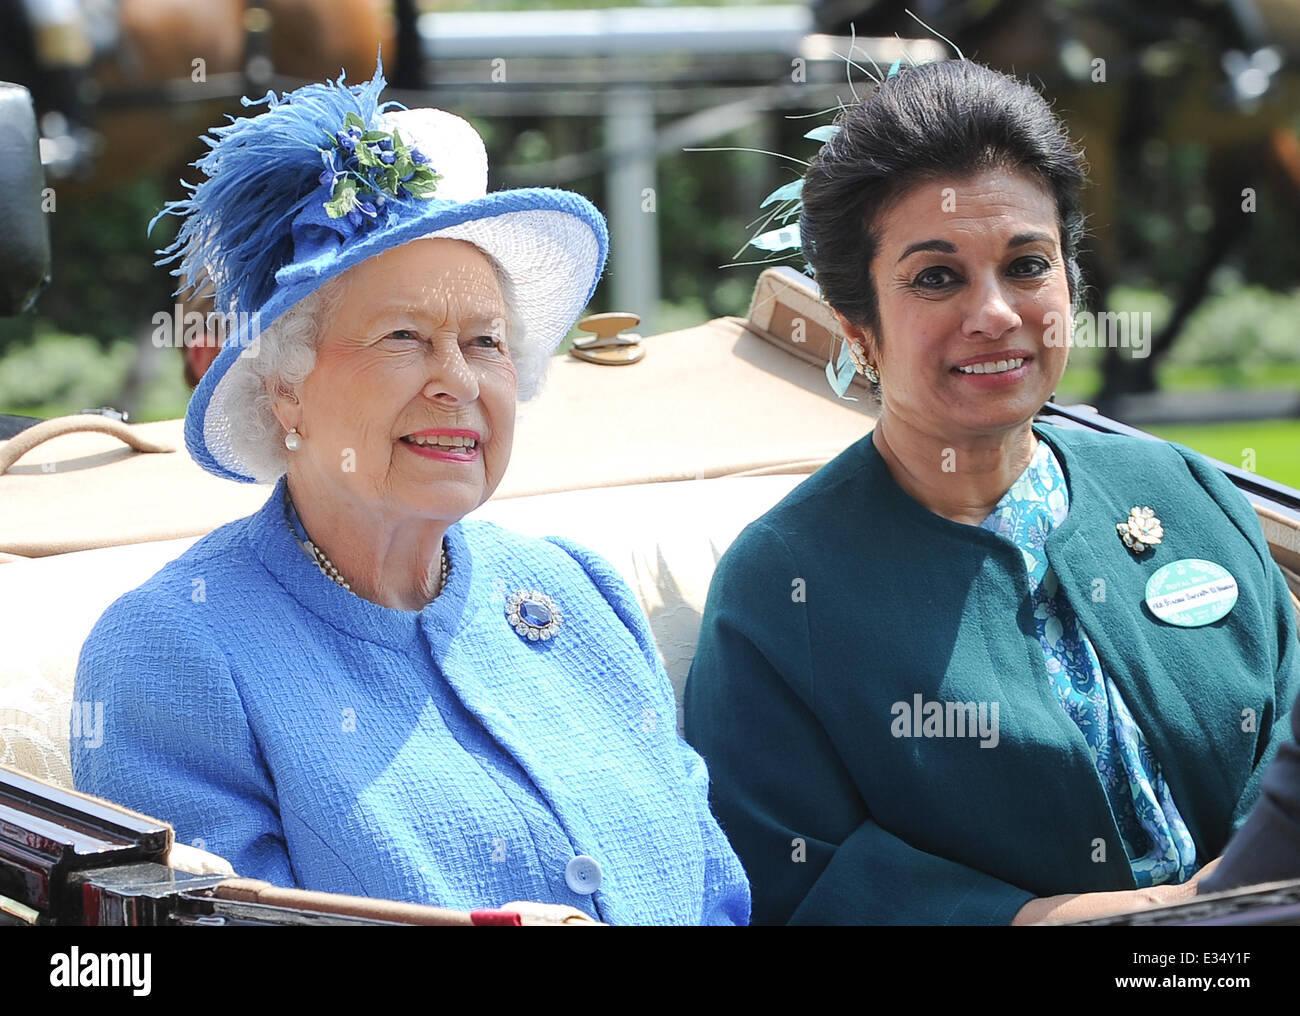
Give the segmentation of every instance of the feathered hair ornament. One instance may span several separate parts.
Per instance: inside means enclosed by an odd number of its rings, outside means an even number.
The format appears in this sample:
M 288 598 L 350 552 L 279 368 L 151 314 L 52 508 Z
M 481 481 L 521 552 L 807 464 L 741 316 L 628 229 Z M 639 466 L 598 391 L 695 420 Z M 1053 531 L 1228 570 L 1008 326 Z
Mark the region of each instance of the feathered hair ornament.
M 804 180 L 800 177 L 768 194 L 761 204 L 760 209 L 776 205 L 763 221 L 759 232 L 744 245 L 781 256 L 767 260 L 778 261 L 803 251 L 798 221 L 802 205 L 801 196 Z M 854 401 L 846 394 L 857 369 L 849 342 L 842 340 L 838 357 L 824 366 L 827 380 L 837 397 Z M 804 138 L 824 145 L 837 135 L 841 128 L 833 124 L 819 126 L 807 132 Z M 883 82 L 899 73 L 902 58 L 897 58 L 879 81 Z M 774 222 L 781 224 L 773 229 L 767 228 Z M 810 161 L 804 163 L 806 169 Z
M 801 194 L 805 180 L 801 176 L 769 193 L 760 204 L 760 210 L 775 206 L 758 220 L 757 230 L 735 254 L 738 259 L 748 246 L 775 256 L 749 261 L 735 261 L 723 267 L 773 263 L 787 260 L 803 252 L 798 221 L 802 207 Z M 839 398 L 856 401 L 846 394 L 856 369 L 849 343 L 842 340 L 839 355 L 826 363 L 826 375 L 831 388 Z M 856 69 L 879 86 L 900 72 L 902 57 L 896 58 L 885 73 L 871 60 L 875 74 L 852 59 L 856 43 L 856 33 L 852 28 L 849 54 L 843 56 L 849 86 L 855 101 L 860 101 L 852 81 L 852 70 Z M 832 140 L 842 129 L 836 124 L 826 124 L 814 128 L 803 135 L 805 139 L 824 145 Z M 744 148 L 688 149 L 688 151 L 744 151 L 773 156 L 798 164 L 806 171 L 812 162 L 775 152 Z M 910 10 L 904 11 L 927 30 L 953 47 L 959 59 L 965 58 L 957 45 L 927 25 Z M 813 276 L 812 266 L 805 263 L 806 274 Z M 823 110 L 818 116 L 831 111 Z

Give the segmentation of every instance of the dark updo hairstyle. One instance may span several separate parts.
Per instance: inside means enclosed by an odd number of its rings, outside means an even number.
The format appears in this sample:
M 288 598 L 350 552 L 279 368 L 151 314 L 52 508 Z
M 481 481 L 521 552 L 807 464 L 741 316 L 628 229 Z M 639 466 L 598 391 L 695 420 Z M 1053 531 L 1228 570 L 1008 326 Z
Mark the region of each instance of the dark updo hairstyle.
M 1084 226 L 1079 194 L 1085 180 L 1082 156 L 1043 97 L 1029 85 L 966 59 L 905 67 L 887 79 L 872 96 L 842 111 L 836 122 L 842 129 L 821 148 L 806 174 L 801 199 L 800 231 L 803 250 L 826 301 L 852 323 L 872 330 L 879 341 L 880 327 L 877 297 L 870 269 L 880 243 L 878 220 L 891 203 L 919 183 L 962 177 L 994 168 L 1019 170 L 1040 181 L 1054 198 L 1071 302 L 1077 306 L 1082 283 L 1077 257 Z

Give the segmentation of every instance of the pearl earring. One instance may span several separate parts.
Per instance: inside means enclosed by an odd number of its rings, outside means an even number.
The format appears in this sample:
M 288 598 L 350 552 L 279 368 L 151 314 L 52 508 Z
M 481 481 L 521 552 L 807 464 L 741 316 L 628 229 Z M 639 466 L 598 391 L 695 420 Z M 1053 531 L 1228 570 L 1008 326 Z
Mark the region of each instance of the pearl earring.
M 284 440 L 285 447 L 291 452 L 295 452 L 301 448 L 302 444 L 302 438 L 294 427 L 285 435 Z

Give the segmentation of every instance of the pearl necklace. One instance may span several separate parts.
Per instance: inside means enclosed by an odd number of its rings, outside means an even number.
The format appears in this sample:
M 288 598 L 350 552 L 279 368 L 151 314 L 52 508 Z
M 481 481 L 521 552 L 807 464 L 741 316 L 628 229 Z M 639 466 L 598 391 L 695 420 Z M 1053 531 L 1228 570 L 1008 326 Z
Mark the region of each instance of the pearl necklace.
M 352 592 L 350 585 L 341 575 L 336 567 L 327 556 L 306 534 L 305 527 L 302 527 L 304 536 L 299 542 L 311 555 L 320 571 L 346 591 Z M 293 521 L 297 514 L 286 484 L 284 505 L 286 524 L 296 541 L 297 537 Z M 440 595 L 447 583 L 449 568 L 445 545 L 440 547 L 440 582 L 435 598 Z

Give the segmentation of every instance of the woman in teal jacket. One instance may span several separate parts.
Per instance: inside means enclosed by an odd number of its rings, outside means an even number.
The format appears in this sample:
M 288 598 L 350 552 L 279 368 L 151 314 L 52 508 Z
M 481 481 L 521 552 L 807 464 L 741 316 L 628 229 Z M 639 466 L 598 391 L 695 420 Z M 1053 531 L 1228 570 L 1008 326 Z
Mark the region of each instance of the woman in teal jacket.
M 877 426 L 741 534 L 717 567 L 686 692 L 687 736 L 709 762 L 715 811 L 750 875 L 756 923 L 1002 924 L 1070 920 L 1191 896 L 1251 807 L 1300 685 L 1300 655 L 1290 598 L 1248 503 L 1209 462 L 1175 445 L 1032 424 L 1066 367 L 1078 278 L 1080 157 L 1042 98 L 1029 87 L 965 60 L 892 73 L 875 96 L 846 112 L 804 179 L 802 244 L 861 369 L 882 401 Z

